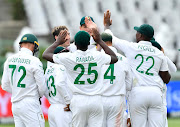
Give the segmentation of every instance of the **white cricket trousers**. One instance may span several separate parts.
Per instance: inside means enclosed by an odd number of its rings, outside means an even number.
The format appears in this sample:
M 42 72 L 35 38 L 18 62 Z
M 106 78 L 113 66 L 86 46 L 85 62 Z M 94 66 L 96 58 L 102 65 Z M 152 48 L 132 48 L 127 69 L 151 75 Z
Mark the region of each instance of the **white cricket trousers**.
M 127 124 L 128 114 L 125 110 L 124 112 L 123 119 L 123 127 L 127 127 Z
M 103 109 L 102 100 L 101 96 L 97 95 L 92 96 L 82 95 L 73 95 L 73 97 L 71 101 L 70 108 L 72 112 L 73 117 L 72 118 L 72 127 L 102 127 L 103 121 Z
M 141 86 L 139 87 L 134 87 L 131 92 L 130 109 L 131 121 L 132 127 L 146 127 L 146 125 L 149 127 L 164 127 L 164 123 L 163 106 L 163 102 L 161 89 L 155 86 Z
M 102 96 L 103 107 L 104 111 L 103 123 L 103 127 L 123 127 L 123 119 L 125 104 L 125 96 L 123 95 L 121 96 L 113 96 L 105 97 L 107 96 Z
M 168 127 L 167 113 L 167 103 L 166 98 L 167 88 L 166 84 L 164 84 L 163 89 L 163 103 L 164 117 L 164 122 L 165 120 L 164 125 L 165 123 L 164 127 Z
M 12 103 L 12 111 L 14 119 L 15 125 L 15 127 L 43 127 L 45 126 L 45 122 L 42 110 L 38 99 L 36 99 L 29 97 L 29 98 L 27 97 L 20 101 Z
M 71 111 L 64 111 L 64 107 L 67 105 L 59 104 L 51 104 L 51 105 L 48 110 L 48 119 L 50 127 L 71 127 L 72 115 Z

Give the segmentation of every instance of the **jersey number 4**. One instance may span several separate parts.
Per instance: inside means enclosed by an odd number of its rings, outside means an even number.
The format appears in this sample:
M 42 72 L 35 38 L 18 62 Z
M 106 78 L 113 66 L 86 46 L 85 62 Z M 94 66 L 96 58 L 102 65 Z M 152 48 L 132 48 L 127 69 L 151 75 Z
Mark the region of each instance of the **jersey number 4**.
M 20 66 L 18 69 L 18 71 L 19 73 L 22 69 L 23 73 L 18 82 L 17 87 L 25 88 L 26 86 L 26 84 L 21 84 L 22 80 L 25 78 L 26 74 L 26 70 L 24 66 Z M 11 78 L 12 86 L 13 84 L 13 76 L 16 69 L 16 65 L 9 65 L 9 68 L 14 69 L 12 71 Z
M 104 79 L 110 79 L 110 84 L 113 84 L 113 80 L 117 77 L 114 76 L 114 64 L 110 64 L 110 65 L 106 71 L 104 75 Z M 110 75 L 108 75 L 108 74 L 110 70 Z

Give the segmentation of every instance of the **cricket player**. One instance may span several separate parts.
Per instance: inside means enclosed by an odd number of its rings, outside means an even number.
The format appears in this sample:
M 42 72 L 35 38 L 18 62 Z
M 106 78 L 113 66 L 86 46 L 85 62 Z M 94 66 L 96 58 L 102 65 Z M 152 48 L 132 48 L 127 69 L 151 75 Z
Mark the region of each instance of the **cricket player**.
M 91 28 L 88 27 L 85 23 L 85 18 L 88 18 L 88 20 L 91 19 L 94 23 L 94 19 L 90 16 L 85 16 L 83 17 L 82 17 L 80 21 L 80 25 L 79 29 L 84 31 L 88 32 L 91 37 L 90 38 L 90 46 L 89 44 L 88 49 L 92 50 L 96 50 L 96 43 L 93 38 L 92 35 L 94 33 L 91 32 Z M 71 51 L 69 52 L 73 52 L 77 50 L 77 48 L 75 44 L 76 43 L 73 43 L 67 48 Z
M 45 77 L 47 84 L 48 88 L 48 92 L 46 93 L 46 97 L 50 103 L 51 105 L 48 110 L 48 120 L 50 127 L 70 127 L 72 119 L 72 115 L 70 111 L 64 111 L 64 108 L 71 103 L 70 102 L 70 101 L 72 97 L 72 94 L 67 85 L 67 82 L 66 69 L 63 65 L 57 64 L 56 64 L 49 62 L 49 66 L 47 68 L 45 73 Z M 54 54 L 56 54 L 62 52 L 67 52 L 69 51 L 62 47 L 57 47 L 54 52 Z
M 127 59 L 133 74 L 133 87 L 131 91 L 130 109 L 131 121 L 132 127 L 144 127 L 148 124 L 148 127 L 162 127 L 164 126 L 163 113 L 163 109 L 162 111 L 163 105 L 162 94 L 163 82 L 167 84 L 170 80 L 170 75 L 168 71 L 168 68 L 167 61 L 163 53 L 153 46 L 152 45 L 150 41 L 151 39 L 154 35 L 154 31 L 153 27 L 147 24 L 144 24 L 139 27 L 135 27 L 133 28 L 137 31 L 136 35 L 136 39 L 137 43 L 133 43 L 123 40 L 116 38 L 108 28 L 106 32 L 110 33 L 113 37 L 113 46 L 124 53 Z M 105 26 L 109 26 L 111 25 L 110 14 L 108 11 L 105 13 L 109 13 L 107 17 L 105 17 Z
M 102 70 L 104 79 L 103 82 L 103 86 L 102 99 L 103 103 L 104 113 L 103 127 L 123 127 L 123 119 L 125 107 L 125 101 L 126 89 L 127 87 L 130 92 L 131 88 L 132 82 L 132 77 L 131 72 L 126 59 L 125 57 L 118 53 L 117 54 L 117 50 L 113 47 L 112 46 L 112 37 L 111 35 L 106 33 L 102 33 L 101 35 L 102 39 L 116 54 L 118 58 L 118 62 L 114 64 L 108 65 L 103 65 Z
M 58 45 L 61 47 L 65 47 L 66 48 L 70 46 L 70 34 L 68 28 L 65 26 L 56 26 L 58 27 L 54 27 L 52 31 L 52 34 L 55 41 L 56 41 L 57 38 L 60 32 L 64 30 L 67 30 L 67 34 L 65 39 L 66 39 L 65 43 L 61 44 L 63 45 Z M 48 68 L 50 64 L 51 66 L 51 64 L 48 60 L 47 62 L 47 66 Z
M 166 84 L 164 84 L 162 89 L 163 97 L 163 104 L 164 118 L 164 122 L 165 120 L 164 125 L 165 123 L 164 127 L 168 127 L 167 114 L 167 103 L 166 98 L 167 88 Z M 170 74 L 176 72 L 177 70 L 177 68 L 175 64 L 166 56 L 165 56 L 167 60 L 168 67 L 168 71 Z M 164 53 L 164 50 L 158 42 L 156 42 L 154 38 L 151 40 L 152 45 L 156 47 L 161 51 Z
M 53 50 L 60 44 L 64 43 L 64 38 L 68 32 L 65 31 L 59 35 L 58 39 L 48 48 L 46 50 L 43 54 L 43 58 L 49 61 L 64 65 L 66 67 L 69 87 L 73 92 L 73 97 L 70 104 L 70 108 L 72 112 L 73 117 L 72 118 L 72 126 L 77 127 L 102 127 L 103 119 L 103 108 L 101 96 L 101 92 L 103 85 L 103 79 L 104 78 L 100 77 L 101 73 L 101 67 L 105 64 L 112 64 L 118 61 L 117 57 L 114 53 L 102 40 L 99 33 L 95 28 L 96 26 L 91 19 L 86 18 L 85 21 L 86 25 L 90 28 L 92 28 L 93 36 L 94 40 L 102 47 L 106 54 L 96 51 L 88 50 L 88 46 L 90 43 L 90 36 L 87 32 L 83 31 L 79 31 L 75 36 L 75 44 L 78 50 L 73 53 L 69 53 L 53 54 Z
M 167 87 L 165 83 L 163 86 L 163 91 L 162 89 L 163 95 L 163 106 L 164 116 L 164 120 L 165 122 L 164 121 L 165 126 L 163 127 L 168 127 L 167 112 L 167 99 L 166 101 Z M 168 72 L 171 74 L 177 71 L 177 68 L 173 62 L 166 56 L 165 56 L 167 60 L 168 68 Z
M 43 96 L 47 88 L 45 82 L 44 73 L 43 69 L 42 64 L 38 58 L 34 56 L 33 55 L 40 49 L 38 48 L 39 44 L 37 38 L 32 34 L 25 34 L 21 39 L 19 43 L 20 45 L 20 51 L 16 54 L 9 57 L 6 61 L 4 65 L 4 70 L 2 78 L 2 89 L 12 94 L 11 100 L 12 104 L 12 111 L 15 123 L 15 127 L 43 127 L 45 126 L 45 122 L 43 114 L 40 105 L 39 98 Z

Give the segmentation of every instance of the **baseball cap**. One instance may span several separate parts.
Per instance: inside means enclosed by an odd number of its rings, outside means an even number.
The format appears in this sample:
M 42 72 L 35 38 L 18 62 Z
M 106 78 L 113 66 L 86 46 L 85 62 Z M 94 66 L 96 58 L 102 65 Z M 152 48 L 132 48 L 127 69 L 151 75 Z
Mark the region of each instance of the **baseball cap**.
M 80 31 L 78 32 L 77 32 L 74 38 L 75 42 L 75 45 L 80 45 L 85 46 L 90 44 L 90 36 L 88 32 L 84 31 Z
M 112 43 L 112 36 L 110 34 L 106 33 L 103 32 L 101 35 L 101 37 L 104 42 L 111 41 Z
M 55 54 L 63 52 L 69 52 L 69 50 L 63 47 L 58 46 L 54 51 L 54 55 Z
M 150 38 L 152 38 L 154 35 L 154 30 L 152 26 L 148 24 L 144 24 L 139 27 L 135 26 L 134 29 L 135 30 L 144 35 Z
M 38 40 L 36 36 L 32 34 L 27 34 L 23 35 L 19 43 L 19 44 L 23 42 L 29 42 L 37 45 L 38 47 L 39 45 Z
M 20 44 L 24 42 L 27 42 L 35 44 L 34 51 L 34 53 L 39 51 L 38 45 L 39 46 L 38 40 L 36 36 L 32 34 L 26 34 L 24 35 L 23 35 L 19 43 Z
M 80 21 L 80 25 L 86 24 L 85 23 L 85 17 L 92 18 L 90 19 L 94 22 L 93 18 L 90 16 L 86 16 L 82 17 Z

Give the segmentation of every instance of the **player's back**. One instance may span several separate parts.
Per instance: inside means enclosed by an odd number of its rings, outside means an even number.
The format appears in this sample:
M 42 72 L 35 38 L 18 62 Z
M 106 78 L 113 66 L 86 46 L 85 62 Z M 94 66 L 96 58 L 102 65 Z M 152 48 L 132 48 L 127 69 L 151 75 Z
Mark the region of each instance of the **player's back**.
M 67 85 L 66 73 L 66 69 L 63 65 L 51 63 L 49 61 L 49 66 L 47 68 L 45 73 L 45 77 L 48 89 L 48 95 L 45 96 L 49 99 L 50 104 L 64 104 L 65 106 L 65 103 L 62 96 L 61 95 L 58 90 L 58 85 Z M 71 94 L 69 89 L 68 93 L 69 92 Z M 67 87 L 68 89 L 68 86 Z
M 134 82 L 133 82 L 135 86 L 138 85 L 153 85 L 157 86 L 161 88 L 162 86 L 162 80 L 159 75 L 159 71 L 162 71 L 165 61 L 165 58 L 163 53 L 158 49 L 151 45 L 151 42 L 143 41 L 138 42 L 140 43 L 131 43 L 128 50 L 125 54 L 127 56 L 128 60 L 129 63 L 133 73 Z
M 42 65 L 42 64 L 39 59 L 33 56 L 31 51 L 26 49 L 27 48 L 21 48 L 22 51 L 20 51 L 16 54 L 8 58 L 5 63 L 5 66 L 7 66 L 8 79 L 9 79 L 11 85 L 12 91 L 12 96 L 11 101 L 14 102 L 19 101 L 27 97 L 31 97 L 38 100 L 40 95 L 39 95 L 37 86 L 34 74 L 37 69 L 43 70 Z
M 107 64 L 109 64 L 111 59 L 109 55 L 96 51 L 88 50 L 84 51 L 78 50 L 73 53 L 63 53 L 56 55 L 53 56 L 53 60 L 57 63 L 62 64 L 66 67 L 67 71 L 67 75 L 70 87 L 74 94 L 94 95 L 96 95 L 101 94 L 102 84 L 103 80 L 101 76 L 100 78 L 101 73 L 101 69 L 102 65 Z
M 110 96 L 125 95 L 126 93 L 126 82 L 125 82 L 127 74 L 129 70 L 127 63 L 128 65 L 127 60 L 124 56 L 116 52 L 116 56 L 118 57 L 118 62 L 114 63 L 116 64 L 104 65 L 102 67 L 102 72 L 104 80 L 103 81 L 103 90 L 102 95 L 105 96 Z M 112 46 L 111 49 L 113 48 Z

